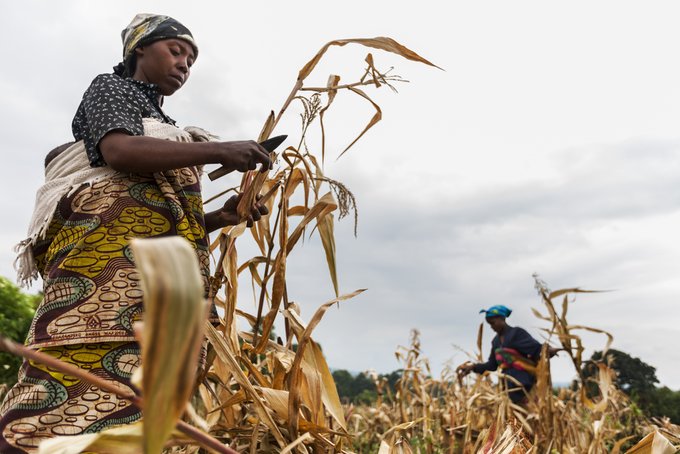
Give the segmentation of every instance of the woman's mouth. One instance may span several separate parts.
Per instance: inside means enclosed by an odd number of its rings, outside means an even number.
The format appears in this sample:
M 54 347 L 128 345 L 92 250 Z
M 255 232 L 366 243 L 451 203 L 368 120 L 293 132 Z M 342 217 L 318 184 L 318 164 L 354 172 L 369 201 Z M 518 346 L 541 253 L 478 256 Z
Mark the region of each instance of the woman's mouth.
M 176 75 L 172 75 L 171 73 L 170 77 L 178 82 L 179 86 L 182 86 L 184 82 L 184 78 L 182 76 Z

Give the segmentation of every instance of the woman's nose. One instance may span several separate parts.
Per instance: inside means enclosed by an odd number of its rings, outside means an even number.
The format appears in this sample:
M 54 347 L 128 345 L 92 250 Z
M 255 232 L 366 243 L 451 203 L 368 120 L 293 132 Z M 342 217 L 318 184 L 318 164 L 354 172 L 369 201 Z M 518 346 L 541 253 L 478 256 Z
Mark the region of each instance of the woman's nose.
M 180 69 L 185 74 L 189 72 L 189 66 L 187 60 L 188 59 L 181 58 L 178 62 L 178 69 Z

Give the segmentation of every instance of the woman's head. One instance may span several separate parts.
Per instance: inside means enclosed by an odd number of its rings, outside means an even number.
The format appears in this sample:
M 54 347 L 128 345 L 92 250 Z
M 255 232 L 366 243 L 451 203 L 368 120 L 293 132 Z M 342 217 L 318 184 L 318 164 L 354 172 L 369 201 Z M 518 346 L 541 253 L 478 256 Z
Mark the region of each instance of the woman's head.
M 512 310 L 505 306 L 501 305 L 495 305 L 486 310 L 481 310 L 480 313 L 485 313 L 487 322 L 491 327 L 494 331 L 500 334 L 505 328 L 507 326 L 505 320 L 512 312 Z
M 190 70 L 195 58 L 194 50 L 187 42 L 180 39 L 163 39 L 135 48 L 136 61 L 135 70 L 132 77 L 137 80 L 157 84 L 162 95 L 169 96 L 183 86 L 190 74 Z
M 123 42 L 123 61 L 113 70 L 117 74 L 124 77 L 133 77 L 137 74 L 139 59 L 151 56 L 145 50 L 160 42 L 168 40 L 181 44 L 188 67 L 198 57 L 198 48 L 189 29 L 171 17 L 163 15 L 147 14 L 137 14 L 129 25 L 122 31 L 121 35 Z M 152 62 L 147 58 L 147 64 Z M 173 54 L 176 50 L 168 52 Z M 152 49 L 151 54 L 156 55 Z M 189 63 L 189 56 L 192 58 Z M 150 80 L 149 82 L 158 82 Z

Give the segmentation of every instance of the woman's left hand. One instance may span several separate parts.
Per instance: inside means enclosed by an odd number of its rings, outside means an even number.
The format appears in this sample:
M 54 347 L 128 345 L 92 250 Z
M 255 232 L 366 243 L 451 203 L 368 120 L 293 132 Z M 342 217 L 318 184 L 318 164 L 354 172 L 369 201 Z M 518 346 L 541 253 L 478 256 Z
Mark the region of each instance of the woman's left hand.
M 269 212 L 266 206 L 257 203 L 251 208 L 249 217 L 241 219 L 237 212 L 237 207 L 242 195 L 234 195 L 227 200 L 221 209 L 206 214 L 205 218 L 207 231 L 212 231 L 223 227 L 240 224 L 242 222 L 246 222 L 247 227 L 252 227 L 254 223 L 260 220 L 263 215 L 267 215 Z
M 548 351 L 549 357 L 552 357 L 556 355 L 560 351 L 564 349 L 550 346 L 548 346 Z

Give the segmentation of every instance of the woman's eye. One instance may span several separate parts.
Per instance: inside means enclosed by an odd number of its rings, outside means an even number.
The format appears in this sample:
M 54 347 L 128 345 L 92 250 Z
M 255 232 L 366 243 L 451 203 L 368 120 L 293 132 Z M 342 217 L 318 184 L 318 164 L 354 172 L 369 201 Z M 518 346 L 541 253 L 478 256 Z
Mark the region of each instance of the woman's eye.
M 180 54 L 180 52 L 179 51 L 175 49 L 171 49 L 171 54 L 174 56 L 179 56 Z

